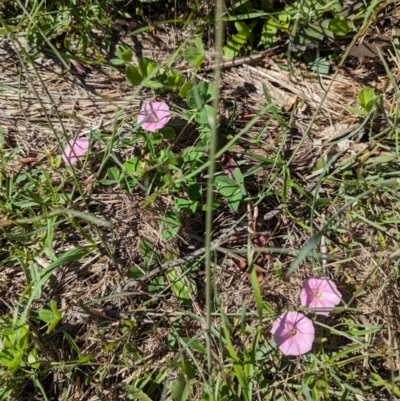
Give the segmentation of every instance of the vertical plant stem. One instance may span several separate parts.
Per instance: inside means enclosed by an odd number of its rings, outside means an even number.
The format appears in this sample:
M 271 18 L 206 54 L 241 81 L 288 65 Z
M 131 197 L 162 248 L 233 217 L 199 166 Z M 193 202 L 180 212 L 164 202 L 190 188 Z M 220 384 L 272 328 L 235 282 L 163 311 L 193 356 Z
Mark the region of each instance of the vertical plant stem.
M 207 362 L 209 381 L 211 399 L 214 400 L 214 384 L 212 368 L 212 362 L 211 347 L 212 345 L 211 336 L 212 296 L 212 284 L 214 275 L 211 269 L 211 264 L 214 253 L 211 249 L 211 236 L 213 220 L 214 181 L 216 148 L 218 143 L 217 120 L 217 114 L 219 99 L 219 92 L 221 77 L 222 49 L 223 43 L 223 33 L 224 25 L 222 17 L 224 6 L 224 0 L 217 0 L 215 12 L 216 16 L 215 33 L 215 59 L 216 65 L 214 71 L 214 83 L 218 92 L 213 102 L 213 118 L 210 123 L 211 129 L 211 133 L 209 153 L 209 157 L 210 163 L 208 169 L 207 203 L 206 220 L 206 229 L 205 250 L 206 254 L 205 263 L 206 287 L 206 320 L 207 334 L 206 338 L 207 348 Z

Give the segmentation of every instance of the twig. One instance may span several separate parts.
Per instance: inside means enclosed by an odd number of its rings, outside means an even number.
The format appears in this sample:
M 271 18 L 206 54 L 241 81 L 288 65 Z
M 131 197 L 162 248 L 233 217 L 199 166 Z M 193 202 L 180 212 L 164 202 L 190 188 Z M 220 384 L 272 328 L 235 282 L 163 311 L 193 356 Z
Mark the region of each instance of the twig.
M 244 64 L 248 64 L 252 63 L 261 59 L 266 55 L 275 53 L 276 50 L 283 46 L 279 45 L 267 50 L 266 50 L 254 55 L 247 56 L 235 58 L 227 61 L 223 61 L 218 67 L 222 69 L 234 67 L 235 66 L 239 66 Z M 197 73 L 202 73 L 211 71 L 215 69 L 217 65 L 216 63 L 212 63 L 200 69 Z M 189 69 L 181 70 L 182 73 L 189 73 L 194 70 L 190 67 Z
M 171 268 L 191 261 L 195 259 L 199 256 L 205 253 L 206 248 L 203 247 L 196 250 L 189 255 L 182 258 L 167 262 L 149 272 L 141 277 L 136 279 L 133 281 L 126 284 L 122 289 L 122 291 L 126 291 L 140 283 L 147 281 L 153 278 L 163 272 Z M 225 238 L 220 237 L 211 243 L 210 252 L 215 250 L 225 243 L 229 242 L 238 237 L 232 238 L 233 237 Z M 247 227 L 241 227 L 234 230 L 237 231 L 247 231 Z
M 144 282 L 149 280 L 153 278 L 159 274 L 171 268 L 185 263 L 194 260 L 205 252 L 205 248 L 203 247 L 198 249 L 189 255 L 182 258 L 167 262 L 156 268 L 139 278 L 134 281 L 138 282 Z M 123 292 L 132 287 L 135 283 L 128 283 L 123 288 Z M 220 241 L 216 241 L 212 244 L 214 249 L 214 247 L 219 245 Z

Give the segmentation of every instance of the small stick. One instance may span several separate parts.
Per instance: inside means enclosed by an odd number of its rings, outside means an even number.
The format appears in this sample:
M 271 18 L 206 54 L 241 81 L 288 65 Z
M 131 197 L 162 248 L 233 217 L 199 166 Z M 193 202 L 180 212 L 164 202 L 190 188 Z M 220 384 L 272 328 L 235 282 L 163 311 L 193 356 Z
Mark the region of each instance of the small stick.
M 239 66 L 244 64 L 248 64 L 261 59 L 265 56 L 269 54 L 275 53 L 275 49 L 276 50 L 283 46 L 279 45 L 267 50 L 266 50 L 254 55 L 247 56 L 235 58 L 231 60 L 224 61 L 218 66 L 222 69 L 229 68 L 236 66 Z M 217 65 L 216 63 L 212 63 L 200 69 L 197 73 L 201 73 L 208 72 L 214 70 Z M 181 70 L 182 73 L 189 73 L 193 71 L 191 67 L 190 69 Z
M 122 289 L 122 291 L 126 291 L 138 284 L 147 281 L 153 278 L 166 270 L 193 260 L 199 256 L 206 252 L 206 248 L 203 247 L 196 250 L 189 255 L 182 258 L 167 262 L 156 268 L 139 278 L 138 278 L 131 282 L 126 284 Z M 224 239 L 220 237 L 211 243 L 210 251 L 214 251 L 218 249 L 222 245 L 235 239 L 237 239 L 237 236 L 226 238 Z M 243 227 L 243 230 L 247 230 L 247 227 Z

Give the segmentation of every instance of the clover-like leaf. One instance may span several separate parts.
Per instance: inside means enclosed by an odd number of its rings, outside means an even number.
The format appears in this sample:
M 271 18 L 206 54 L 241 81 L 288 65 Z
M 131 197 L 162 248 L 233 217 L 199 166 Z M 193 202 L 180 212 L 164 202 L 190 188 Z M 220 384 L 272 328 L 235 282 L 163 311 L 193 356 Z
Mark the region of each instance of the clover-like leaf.
M 351 30 L 347 20 L 345 17 L 337 15 L 330 21 L 328 27 L 332 32 L 335 36 L 343 36 L 347 35 L 350 31 Z
M 368 112 L 370 112 L 376 104 L 377 98 L 372 88 L 370 87 L 364 87 L 360 92 L 357 99 L 358 103 Z
M 143 80 L 143 78 L 140 73 L 137 67 L 130 65 L 128 65 L 126 69 L 126 78 L 129 83 L 136 86 L 136 85 L 140 85 Z
M 199 69 L 204 59 L 205 55 L 204 47 L 202 42 L 200 38 L 196 38 L 194 41 L 193 45 L 188 47 L 186 50 L 184 54 L 184 58 L 195 70 Z
M 233 180 L 229 177 L 225 176 L 218 176 L 215 180 L 215 186 L 217 190 L 220 194 L 226 198 L 228 205 L 233 209 L 231 210 L 237 211 L 243 196 L 240 186 Z
M 122 46 L 118 46 L 118 47 L 116 51 L 117 55 L 121 61 L 122 60 L 125 63 L 129 62 L 132 59 L 133 55 L 133 51 L 129 48 L 126 46 Z
M 188 103 L 191 108 L 201 110 L 206 103 L 214 99 L 217 93 L 216 87 L 213 84 L 206 82 L 201 81 L 198 85 L 193 87 L 189 90 L 187 94 L 186 99 Z

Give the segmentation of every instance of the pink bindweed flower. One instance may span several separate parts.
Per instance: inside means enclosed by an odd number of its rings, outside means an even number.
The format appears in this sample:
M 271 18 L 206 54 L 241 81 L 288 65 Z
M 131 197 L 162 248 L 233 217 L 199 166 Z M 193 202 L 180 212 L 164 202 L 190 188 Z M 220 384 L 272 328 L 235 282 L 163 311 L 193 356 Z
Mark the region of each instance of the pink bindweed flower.
M 278 347 L 284 355 L 289 355 L 296 356 L 307 353 L 311 350 L 315 336 L 315 330 L 312 321 L 300 312 L 292 311 L 283 314 L 274 322 L 272 327 L 271 332 Z
M 323 277 L 315 277 L 304 280 L 300 294 L 301 305 L 306 307 L 315 308 L 329 308 L 331 309 L 319 310 L 313 310 L 314 313 L 328 316 L 330 313 L 332 308 L 339 304 L 341 299 L 342 295 L 338 290 L 336 285 L 333 281 Z
M 163 128 L 167 124 L 171 117 L 168 105 L 164 102 L 152 102 L 148 103 L 144 103 L 141 110 L 138 115 L 138 124 L 142 123 L 141 127 L 145 130 L 151 132 L 156 132 L 156 130 Z
M 76 139 L 71 139 L 66 146 L 63 151 L 62 158 L 65 164 L 73 164 L 78 161 L 80 156 L 84 155 L 87 151 L 89 147 L 89 140 L 86 138 L 80 138 Z

